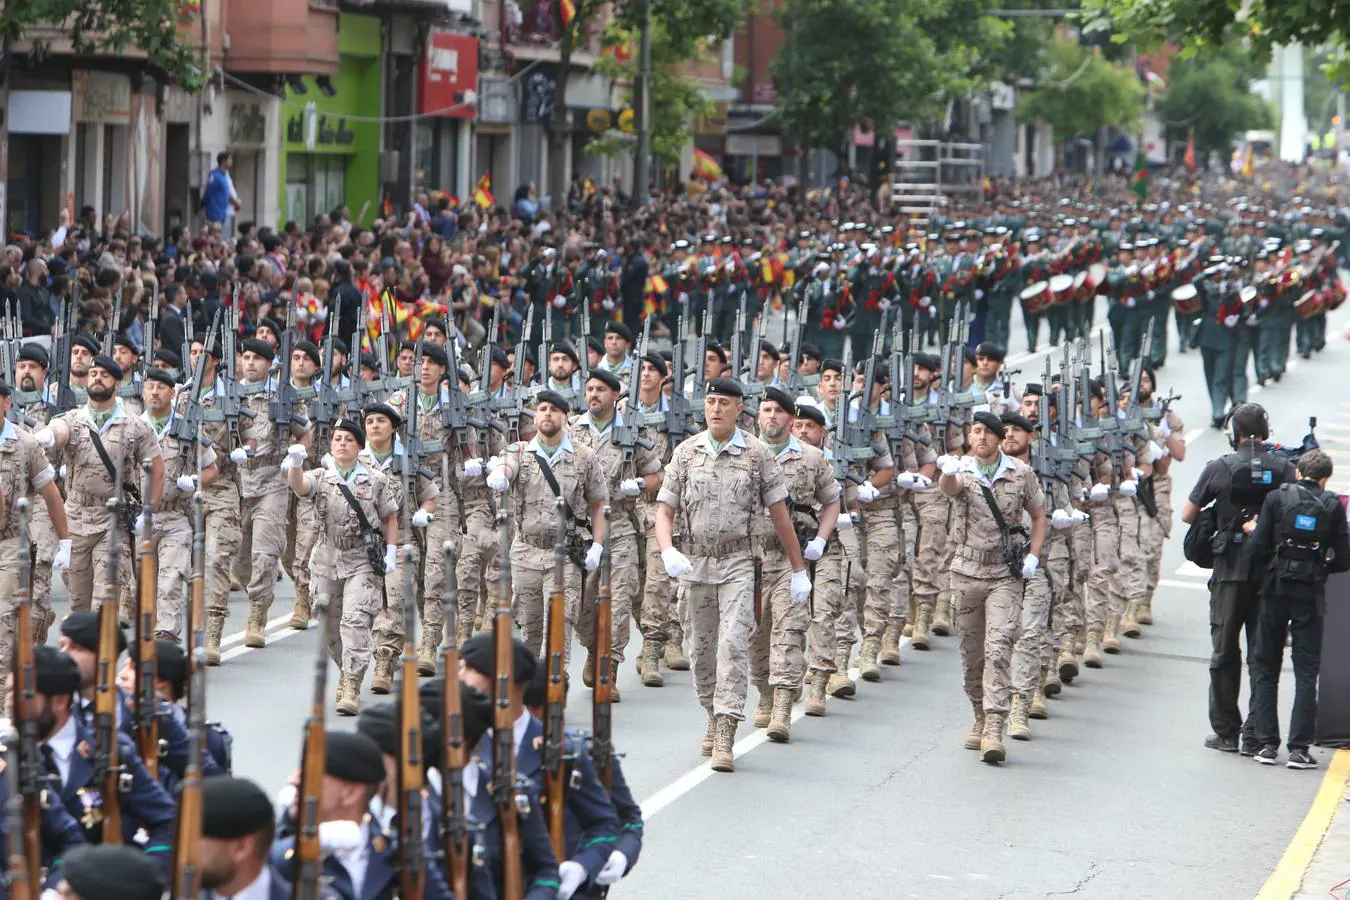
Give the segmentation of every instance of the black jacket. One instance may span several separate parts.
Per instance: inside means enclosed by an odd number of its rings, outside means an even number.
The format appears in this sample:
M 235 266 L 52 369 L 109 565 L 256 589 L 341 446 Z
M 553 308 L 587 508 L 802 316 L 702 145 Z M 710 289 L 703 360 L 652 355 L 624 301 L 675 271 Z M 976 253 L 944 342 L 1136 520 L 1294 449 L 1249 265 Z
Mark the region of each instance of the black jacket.
M 1279 593 L 1307 599 L 1310 592 L 1278 579 L 1278 567 L 1274 565 L 1277 548 L 1289 536 L 1283 533 L 1283 521 L 1288 510 L 1301 499 L 1296 489 L 1275 490 L 1266 496 L 1250 541 L 1253 564 L 1253 573 L 1262 572 L 1262 593 Z M 1321 489 L 1315 481 L 1296 482 L 1332 513 L 1331 553 L 1325 568 L 1327 573 L 1350 571 L 1350 531 L 1347 527 L 1346 511 L 1336 494 Z M 1316 591 L 1310 593 L 1319 601 L 1319 611 L 1324 605 L 1322 585 L 1318 585 Z

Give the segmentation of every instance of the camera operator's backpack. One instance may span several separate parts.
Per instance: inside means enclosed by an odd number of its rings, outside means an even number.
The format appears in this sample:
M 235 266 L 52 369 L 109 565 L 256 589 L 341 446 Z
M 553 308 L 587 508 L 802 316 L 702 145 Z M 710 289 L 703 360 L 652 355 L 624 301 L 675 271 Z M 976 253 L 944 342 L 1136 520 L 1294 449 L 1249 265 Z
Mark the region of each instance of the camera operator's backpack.
M 1285 510 L 1278 527 L 1275 557 L 1272 564 L 1277 580 L 1282 582 L 1309 585 L 1319 584 L 1326 576 L 1326 556 L 1332 541 L 1334 505 L 1340 501 L 1333 495 L 1319 495 L 1300 484 L 1285 484 L 1278 489 L 1285 495 Z

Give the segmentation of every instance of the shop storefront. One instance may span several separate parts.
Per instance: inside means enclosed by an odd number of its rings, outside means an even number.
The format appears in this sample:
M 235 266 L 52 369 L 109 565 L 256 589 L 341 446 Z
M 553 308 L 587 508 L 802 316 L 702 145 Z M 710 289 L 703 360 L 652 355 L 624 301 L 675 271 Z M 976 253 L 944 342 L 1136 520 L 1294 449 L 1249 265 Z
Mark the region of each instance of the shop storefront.
M 307 77 L 288 83 L 282 110 L 282 209 L 284 219 L 308 225 L 319 215 L 346 205 L 353 223 L 367 225 L 379 215 L 380 141 L 378 118 L 382 105 L 381 23 L 378 17 L 343 13 L 340 19 L 339 41 L 340 61 L 337 74 L 330 79 Z
M 473 121 L 477 113 L 478 61 L 478 39 L 474 36 L 433 29 L 429 35 L 419 70 L 418 113 L 426 118 L 419 119 L 416 126 L 416 154 L 414 172 L 414 192 L 446 191 L 461 198 L 467 196 L 472 189 L 469 171 Z

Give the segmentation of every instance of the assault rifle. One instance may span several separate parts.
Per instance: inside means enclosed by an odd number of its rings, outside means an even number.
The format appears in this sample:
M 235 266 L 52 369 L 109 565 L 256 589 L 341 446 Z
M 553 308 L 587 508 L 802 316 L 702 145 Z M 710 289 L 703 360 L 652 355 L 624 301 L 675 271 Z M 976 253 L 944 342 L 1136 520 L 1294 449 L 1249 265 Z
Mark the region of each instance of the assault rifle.
M 335 328 L 329 328 L 326 332 L 323 342 L 322 369 L 313 382 L 315 394 L 308 404 L 309 419 L 314 429 L 315 448 L 325 448 L 329 446 L 333 427 L 337 417 L 337 407 L 340 401 L 332 379 Z M 339 298 L 336 305 L 334 325 L 340 321 L 341 305 Z
M 704 401 L 706 393 L 706 384 L 705 373 L 709 336 L 712 326 L 711 309 L 710 305 L 705 307 L 702 326 L 699 335 L 694 342 L 694 368 L 691 396 L 691 405 L 694 409 L 697 417 L 701 420 Z M 682 390 L 682 384 L 676 384 L 676 390 Z
M 664 424 L 663 429 L 670 439 L 672 447 L 689 436 L 691 424 L 695 417 L 689 400 L 684 393 L 685 365 L 684 343 L 677 341 L 672 355 L 671 390 L 667 410 L 664 415 Z M 675 335 L 681 334 L 682 321 L 677 315 Z M 697 362 L 700 374 L 704 363 L 704 359 L 700 358 Z
M 236 343 L 238 332 L 234 310 L 226 310 L 223 321 L 222 362 L 224 372 L 221 411 L 227 427 L 228 446 L 222 449 L 227 453 L 234 448 L 243 446 L 239 418 L 243 416 L 251 420 L 256 419 L 256 412 L 244 405 L 242 385 L 236 375 Z M 217 367 L 217 378 L 220 379 L 221 366 Z M 213 344 L 208 340 L 208 349 Z
M 150 308 L 142 351 L 139 358 L 137 373 L 143 379 L 147 370 L 153 367 L 153 358 L 155 353 L 160 313 L 160 290 L 158 281 L 154 281 L 152 285 Z M 186 367 L 188 357 L 182 357 L 182 364 Z
M 514 365 L 509 384 L 504 382 L 501 396 L 494 396 L 491 400 L 491 410 L 499 415 L 506 430 L 507 439 L 513 443 L 519 439 L 520 421 L 525 412 L 524 399 L 527 393 L 525 382 L 525 365 L 528 354 L 525 341 L 533 322 L 534 308 L 532 304 L 527 312 L 521 339 L 515 349 Z
M 286 327 L 280 342 L 281 363 L 272 399 L 268 401 L 269 415 L 273 422 L 276 432 L 275 443 L 280 453 L 291 443 L 292 428 L 305 429 L 309 422 L 295 410 L 300 399 L 299 392 L 292 383 L 291 372 L 291 359 L 294 342 L 294 328 L 295 308 L 293 304 L 288 310 Z
M 564 859 L 565 794 L 568 768 L 565 753 L 564 709 L 566 700 L 564 653 L 565 627 L 565 578 L 568 523 L 564 499 L 555 500 L 556 531 L 554 551 L 553 582 L 547 605 L 544 663 L 546 667 L 547 689 L 543 731 L 542 757 L 546 820 L 555 855 Z
M 22 328 L 14 306 L 7 301 L 4 308 L 3 318 L 0 322 L 0 375 L 12 390 L 15 386 L 15 372 L 18 356 L 22 343 Z M 15 402 L 11 404 L 6 417 L 15 424 L 23 422 L 23 405 L 17 397 Z
M 52 366 L 48 374 L 49 393 L 53 396 L 56 414 L 67 412 L 80 404 L 71 385 L 72 368 L 71 363 L 73 343 L 78 325 L 79 293 L 78 281 L 72 284 L 72 299 L 65 303 L 58 318 L 57 332 L 53 342 Z
M 220 312 L 218 311 L 211 328 L 207 333 L 206 342 L 193 368 L 190 384 L 191 395 L 182 415 L 174 414 L 170 427 L 170 433 L 177 442 L 181 456 L 185 458 L 196 452 L 201 423 L 208 416 L 201 403 L 204 385 L 204 369 L 209 350 L 214 344 L 220 321 Z M 223 413 L 216 413 L 223 417 Z

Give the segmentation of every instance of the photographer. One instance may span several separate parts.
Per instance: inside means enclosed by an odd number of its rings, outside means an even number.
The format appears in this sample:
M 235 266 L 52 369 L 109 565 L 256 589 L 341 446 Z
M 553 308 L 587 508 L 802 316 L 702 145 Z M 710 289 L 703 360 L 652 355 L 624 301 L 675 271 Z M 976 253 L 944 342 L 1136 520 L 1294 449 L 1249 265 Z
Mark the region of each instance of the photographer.
M 1293 465 L 1269 452 L 1264 445 L 1270 434 L 1267 412 L 1257 403 L 1244 403 L 1229 413 L 1229 441 L 1234 450 L 1208 463 L 1182 509 L 1181 521 L 1192 526 L 1205 508 L 1214 503 L 1213 574 L 1209 582 L 1212 653 L 1210 664 L 1209 717 L 1214 733 L 1207 737 L 1204 746 L 1223 752 L 1239 752 L 1251 757 L 1258 750 L 1250 721 L 1244 723 L 1238 704 L 1241 682 L 1240 636 L 1245 634 L 1249 657 L 1253 651 L 1259 610 L 1260 569 L 1254 567 L 1249 522 L 1255 518 L 1268 494 L 1296 478 Z
M 1277 694 L 1286 636 L 1292 636 L 1291 658 L 1295 679 L 1295 692 L 1289 732 L 1287 768 L 1308 770 L 1318 765 L 1308 751 L 1314 736 L 1325 602 L 1325 582 L 1328 574 L 1350 570 L 1350 547 L 1345 510 L 1336 494 L 1325 489 L 1333 470 L 1331 458 L 1320 449 L 1304 452 L 1297 465 L 1298 482 L 1284 485 L 1267 495 L 1251 532 L 1253 571 L 1264 571 L 1255 646 L 1249 658 L 1251 689 L 1249 720 L 1259 748 L 1256 761 L 1273 766 L 1278 760 L 1279 731 Z

